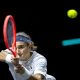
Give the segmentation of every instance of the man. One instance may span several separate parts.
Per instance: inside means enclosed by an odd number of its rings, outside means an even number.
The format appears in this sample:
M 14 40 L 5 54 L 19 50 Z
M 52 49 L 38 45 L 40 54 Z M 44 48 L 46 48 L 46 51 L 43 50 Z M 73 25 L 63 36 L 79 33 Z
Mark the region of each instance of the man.
M 46 58 L 42 55 L 36 52 L 37 47 L 33 45 L 35 44 L 34 43 L 31 39 L 30 36 L 23 32 L 20 32 L 16 34 L 16 52 L 17 54 L 16 59 L 11 53 L 11 51 L 7 50 L 9 49 L 3 50 L 1 51 L 0 56 L 0 61 L 4 61 L 9 65 L 9 69 L 12 74 L 12 75 L 14 79 L 15 80 L 57 80 L 52 76 L 47 74 L 47 62 Z

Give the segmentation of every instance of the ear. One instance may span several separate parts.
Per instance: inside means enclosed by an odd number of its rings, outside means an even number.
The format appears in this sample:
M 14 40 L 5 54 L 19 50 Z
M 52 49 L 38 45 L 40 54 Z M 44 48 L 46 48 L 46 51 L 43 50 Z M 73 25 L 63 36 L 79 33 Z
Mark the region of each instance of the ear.
M 31 51 L 32 49 L 33 43 L 31 42 L 27 44 L 29 45 L 28 46 Z

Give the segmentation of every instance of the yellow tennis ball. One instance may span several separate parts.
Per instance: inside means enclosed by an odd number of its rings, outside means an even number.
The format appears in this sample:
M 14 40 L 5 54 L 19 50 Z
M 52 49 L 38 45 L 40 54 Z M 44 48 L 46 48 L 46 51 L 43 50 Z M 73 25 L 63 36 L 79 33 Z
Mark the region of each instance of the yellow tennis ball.
M 76 10 L 75 9 L 71 9 L 67 11 L 67 16 L 72 19 L 77 17 L 78 14 Z

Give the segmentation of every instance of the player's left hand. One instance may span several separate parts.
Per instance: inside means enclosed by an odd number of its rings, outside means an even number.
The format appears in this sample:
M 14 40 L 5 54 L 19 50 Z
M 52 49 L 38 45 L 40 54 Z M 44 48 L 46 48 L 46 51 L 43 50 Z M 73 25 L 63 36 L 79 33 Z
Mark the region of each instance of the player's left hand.
M 24 74 L 25 71 L 21 64 L 17 64 L 19 65 L 15 66 L 16 68 L 15 69 L 16 73 L 23 74 Z
M 25 71 L 21 64 L 19 64 L 19 58 L 13 58 L 12 63 L 14 64 L 16 73 L 18 73 L 23 74 Z

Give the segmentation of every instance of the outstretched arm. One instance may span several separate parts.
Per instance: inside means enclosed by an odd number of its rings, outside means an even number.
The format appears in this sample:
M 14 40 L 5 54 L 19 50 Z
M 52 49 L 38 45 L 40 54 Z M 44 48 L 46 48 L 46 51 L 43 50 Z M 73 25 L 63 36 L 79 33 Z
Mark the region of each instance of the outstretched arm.
M 13 59 L 13 62 L 12 62 L 14 65 L 15 66 L 15 71 L 16 71 L 16 73 L 20 74 L 20 76 L 25 77 L 26 79 L 28 79 L 28 80 L 44 80 L 45 79 L 45 76 L 44 75 L 47 72 L 45 71 L 46 65 L 45 65 L 45 60 L 43 60 L 41 59 L 41 60 L 43 63 L 41 63 L 38 61 L 39 63 L 36 64 L 36 65 L 34 64 L 35 65 L 35 70 L 33 74 L 32 73 L 31 74 L 29 70 L 27 70 L 27 68 L 25 67 L 22 64 L 19 64 L 19 61 L 18 60 L 20 59 L 16 58 Z M 40 64 L 39 66 L 38 64 Z M 37 65 L 38 65 L 38 66 Z
M 14 64 L 16 73 L 20 74 L 21 76 L 25 76 L 27 78 L 25 79 L 32 80 L 43 80 L 44 78 L 44 76 L 42 74 L 38 73 L 34 74 L 34 75 L 29 72 L 30 71 L 26 69 L 23 65 L 19 64 L 18 60 L 20 59 L 16 58 L 13 58 L 15 59 L 11 62 Z

